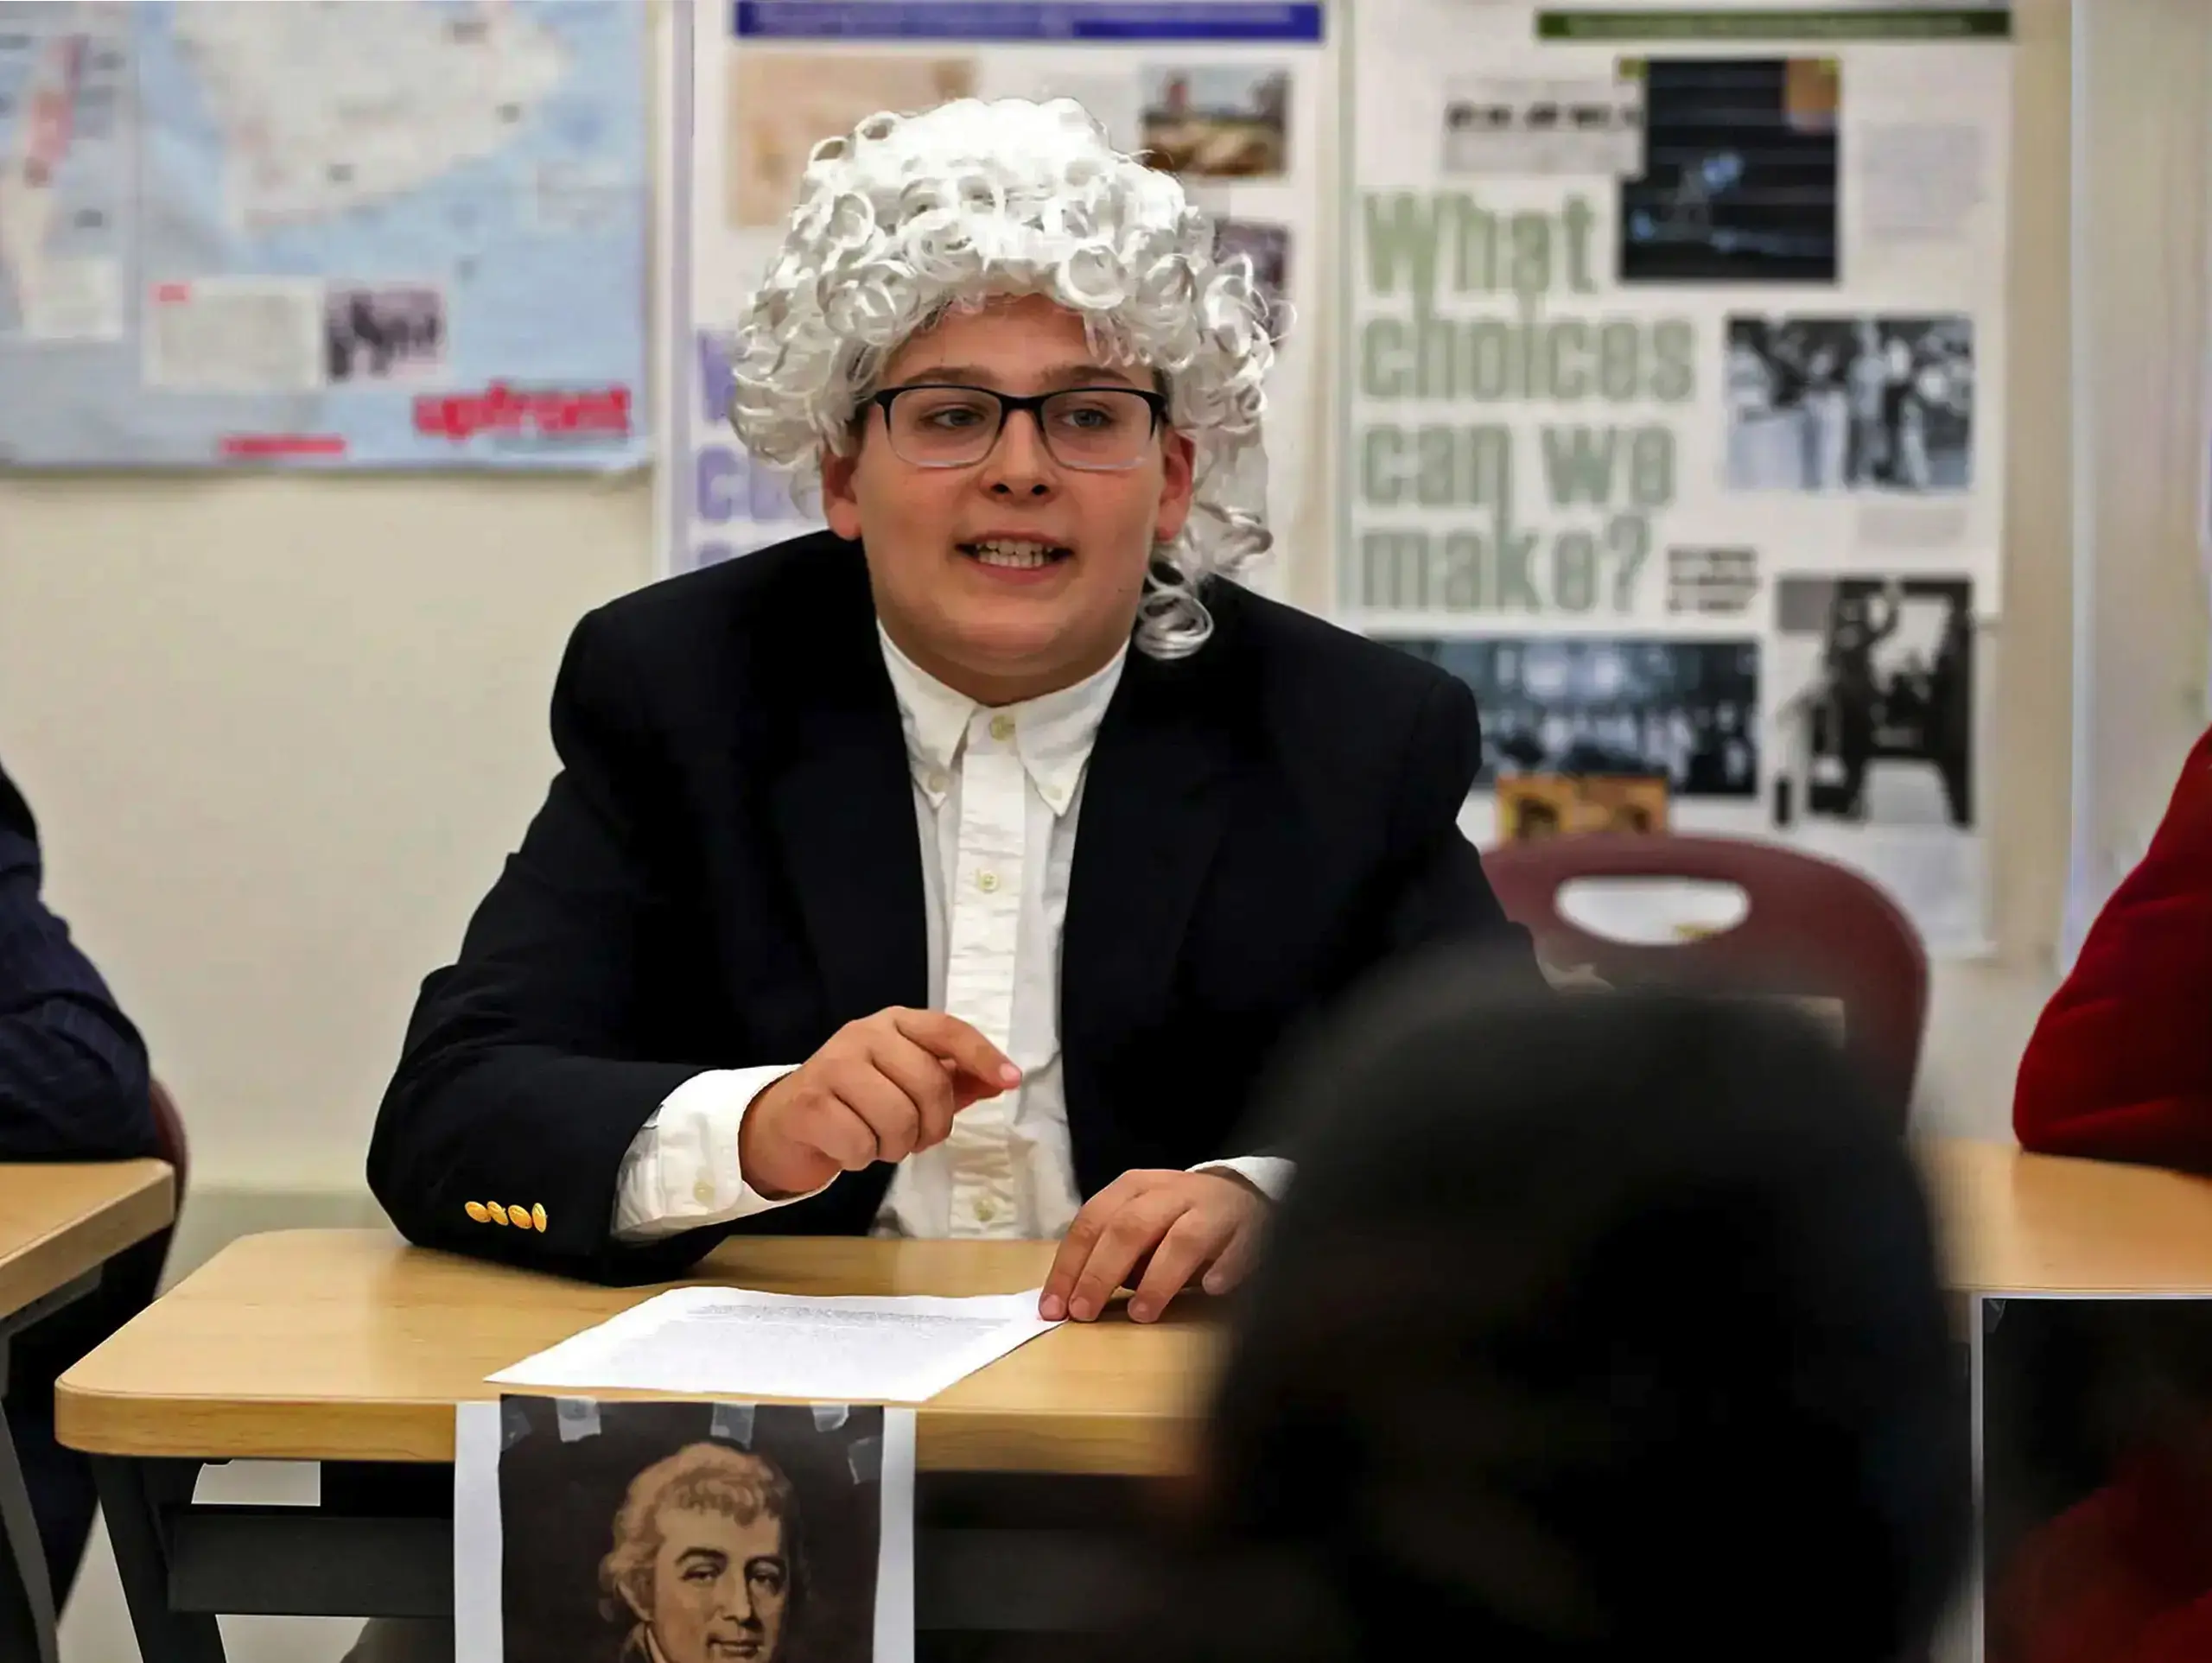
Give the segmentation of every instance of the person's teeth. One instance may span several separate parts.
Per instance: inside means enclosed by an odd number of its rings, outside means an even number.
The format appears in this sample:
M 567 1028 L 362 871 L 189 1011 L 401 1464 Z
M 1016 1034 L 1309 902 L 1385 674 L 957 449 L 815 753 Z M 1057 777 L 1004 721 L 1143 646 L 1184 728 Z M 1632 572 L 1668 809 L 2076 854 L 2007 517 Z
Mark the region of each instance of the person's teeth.
M 985 563 L 1016 568 L 1035 568 L 1045 564 L 1052 556 L 1053 546 L 1039 543 L 1004 541 L 1001 540 L 973 544 L 976 557 Z

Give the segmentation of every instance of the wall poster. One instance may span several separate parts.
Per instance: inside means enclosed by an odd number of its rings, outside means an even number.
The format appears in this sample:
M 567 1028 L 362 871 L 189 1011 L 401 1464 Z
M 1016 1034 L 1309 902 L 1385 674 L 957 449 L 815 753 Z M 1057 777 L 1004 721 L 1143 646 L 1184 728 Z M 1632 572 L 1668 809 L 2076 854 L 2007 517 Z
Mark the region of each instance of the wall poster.
M 777 246 L 810 148 L 880 111 L 917 111 L 952 98 L 1072 97 L 1103 122 L 1117 149 L 1147 153 L 1181 178 L 1197 204 L 1219 217 L 1222 241 L 1251 256 L 1259 281 L 1289 302 L 1270 391 L 1267 479 L 1249 490 L 1279 537 L 1258 585 L 1267 587 L 1287 564 L 1281 542 L 1311 469 L 1305 451 L 1319 366 L 1312 323 L 1332 276 L 1317 231 L 1320 154 L 1334 90 L 1325 76 L 1322 4 L 1224 0 L 1170 9 L 1137 0 L 876 0 L 830 6 L 700 1 L 677 7 L 667 134 L 663 365 L 671 446 L 659 519 L 664 574 L 711 564 L 819 526 L 814 505 L 794 501 L 787 480 L 743 454 L 726 420 L 728 368 L 722 344 Z
M 1335 593 L 1338 620 L 1446 664 L 1475 688 L 1488 737 L 1485 776 L 1612 775 L 1662 782 L 1671 829 L 1777 838 L 1864 871 L 1898 898 L 1938 955 L 1987 950 L 1987 892 L 1978 795 L 1977 630 L 2001 608 L 2011 16 L 2008 5 L 1542 5 L 1529 0 L 1362 0 L 1344 41 L 1343 289 Z M 1499 835 L 1494 803 L 1478 794 L 1465 823 L 1478 844 Z

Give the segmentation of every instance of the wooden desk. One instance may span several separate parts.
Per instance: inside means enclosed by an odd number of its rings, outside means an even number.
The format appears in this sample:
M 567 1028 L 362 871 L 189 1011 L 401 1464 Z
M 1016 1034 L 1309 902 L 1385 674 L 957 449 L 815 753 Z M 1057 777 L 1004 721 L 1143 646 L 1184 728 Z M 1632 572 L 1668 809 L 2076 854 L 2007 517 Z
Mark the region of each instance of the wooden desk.
M 62 1378 L 56 1395 L 59 1433 L 67 1444 L 105 1455 L 445 1463 L 453 1458 L 454 1404 L 499 1395 L 484 1377 L 661 1291 L 600 1288 L 411 1248 L 382 1231 L 273 1233 L 234 1241 Z M 1199 1299 L 1149 1327 L 1110 1316 L 1096 1325 L 1064 1324 L 933 1399 L 918 1415 L 918 1461 L 925 1469 L 1147 1476 L 1177 1469 L 1210 1347 Z M 690 1279 L 795 1293 L 1002 1293 L 1041 1285 L 1054 1252 L 1052 1244 L 762 1237 L 724 1242 Z
M 162 1160 L 143 1159 L 112 1163 L 0 1165 L 0 1317 L 13 1315 L 94 1271 L 115 1254 L 156 1234 L 174 1222 L 175 1198 L 172 1170 Z
M 439 1516 L 352 1515 L 337 1507 L 260 1509 L 195 1504 L 192 1488 L 204 1461 L 238 1458 L 430 1463 L 453 1459 L 455 1404 L 500 1395 L 484 1377 L 661 1291 L 601 1288 L 408 1247 L 386 1231 L 280 1233 L 235 1241 L 66 1374 L 56 1389 L 62 1441 L 91 1452 L 141 1652 L 149 1663 L 211 1663 L 223 1656 L 214 1613 L 441 1617 L 451 1612 L 451 1522 Z M 917 1458 L 925 1472 L 1055 1475 L 1058 1486 L 1141 1478 L 1181 1468 L 1211 1346 L 1200 1298 L 1156 1325 L 1133 1325 L 1115 1311 L 1096 1325 L 1064 1324 L 949 1389 L 918 1411 Z M 738 1238 L 719 1247 L 691 1279 L 789 1292 L 966 1294 L 1013 1292 L 1042 1283 L 1053 1244 Z M 1026 1588 L 1077 1589 L 1112 1562 L 1095 1540 L 1027 1529 L 1034 1516 L 1019 1503 L 917 1535 L 918 1619 L 930 1628 L 1025 1626 L 1033 1597 L 1001 1618 L 1011 1565 Z
M 660 1291 L 594 1287 L 411 1248 L 381 1230 L 267 1234 L 233 1242 L 62 1378 L 57 1418 L 64 1442 L 101 1455 L 444 1463 L 452 1459 L 454 1404 L 498 1394 L 484 1377 Z M 2009 1146 L 1946 1141 L 1921 1151 L 1944 1228 L 1949 1282 L 1961 1292 L 2212 1292 L 2212 1183 L 2160 1171 L 2028 1155 Z M 1212 1348 L 1203 1302 L 1184 1301 L 1166 1323 L 1066 1324 L 948 1390 L 919 1412 L 917 1455 L 925 1469 L 1159 1475 L 1181 1468 Z M 793 1292 L 969 1294 L 1011 1292 L 1040 1283 L 1052 1256 L 1050 1244 L 738 1238 L 721 1245 L 690 1280 Z M 67 1273 L 135 1239 L 114 1224 L 46 1253 Z M 141 1235 L 166 1219 L 166 1167 L 151 1167 L 136 1227 Z M 40 1203 L 64 1211 L 58 1184 Z M 0 1290 L 10 1286 L 10 1261 L 0 1259 Z
M 658 1291 L 601 1289 L 411 1249 L 382 1232 L 302 1232 L 238 1241 L 68 1373 L 57 1390 L 60 1436 L 94 1454 L 111 1536 L 147 1663 L 220 1659 L 213 1612 L 437 1616 L 451 1611 L 451 1526 L 442 1518 L 340 1517 L 327 1510 L 213 1508 L 190 1502 L 201 1462 L 238 1457 L 432 1463 L 451 1460 L 455 1403 L 498 1395 L 483 1377 Z M 925 1471 L 1145 1476 L 1184 1468 L 1214 1346 L 1201 1301 L 1160 1325 L 1067 1324 L 971 1376 L 918 1410 L 917 1455 Z M 1960 1292 L 2212 1292 L 2212 1184 L 2153 1171 L 2026 1156 L 2008 1146 L 1937 1143 L 1922 1151 L 1943 1226 L 1951 1284 Z M 1004 1292 L 1038 1285 L 1050 1263 L 1051 1245 L 763 1238 L 726 1242 L 695 1279 L 792 1292 Z M 964 1560 L 927 1528 L 918 1536 L 918 1592 L 950 1584 L 956 1559 L 977 1580 L 1044 1586 L 1096 1560 L 1091 1547 L 1067 1553 L 1058 1573 L 1009 1572 L 1005 1537 L 969 1544 Z
M 1920 1152 L 1943 1231 L 1948 1284 L 1961 1293 L 2212 1295 L 2212 1181 L 2159 1170 L 2027 1154 L 2009 1145 L 1945 1141 Z
M 0 1165 L 0 1385 L 5 1385 L 9 1337 L 91 1289 L 106 1260 L 166 1228 L 174 1218 L 175 1197 L 172 1170 L 163 1162 L 149 1159 L 113 1163 Z M 0 1655 L 54 1659 L 55 1644 L 49 1578 L 15 1450 L 3 1420 L 0 1423 Z

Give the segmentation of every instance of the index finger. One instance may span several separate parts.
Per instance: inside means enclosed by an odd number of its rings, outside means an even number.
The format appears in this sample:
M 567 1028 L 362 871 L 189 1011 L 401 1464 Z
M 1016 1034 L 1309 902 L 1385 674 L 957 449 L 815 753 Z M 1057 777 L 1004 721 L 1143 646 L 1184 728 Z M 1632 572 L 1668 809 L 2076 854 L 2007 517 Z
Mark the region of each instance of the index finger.
M 951 1061 L 978 1081 L 1002 1090 L 1020 1083 L 1020 1071 L 982 1032 L 965 1021 L 944 1012 L 923 1010 L 902 1010 L 893 1014 L 893 1024 L 901 1034 L 940 1057 Z
M 1089 1259 L 1092 1247 L 1128 1192 L 1125 1174 L 1102 1190 L 1081 1208 L 1065 1233 L 1040 1292 L 1039 1310 L 1046 1321 L 1061 1320 L 1077 1279 Z

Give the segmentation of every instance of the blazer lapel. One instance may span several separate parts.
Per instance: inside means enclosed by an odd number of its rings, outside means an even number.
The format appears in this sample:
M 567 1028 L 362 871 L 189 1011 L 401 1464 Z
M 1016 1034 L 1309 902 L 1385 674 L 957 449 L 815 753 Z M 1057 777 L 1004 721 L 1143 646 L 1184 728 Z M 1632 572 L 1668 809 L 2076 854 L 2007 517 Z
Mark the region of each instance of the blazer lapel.
M 1222 722 L 1214 643 L 1190 658 L 1161 663 L 1134 648 L 1093 747 L 1080 808 L 1063 941 L 1061 1029 L 1068 1050 L 1080 1057 L 1112 1050 L 1158 1016 L 1166 1005 L 1192 913 L 1225 826 L 1236 753 Z
M 908 765 L 896 701 L 881 659 L 862 571 L 858 597 L 842 596 L 817 629 L 795 632 L 779 663 L 779 765 L 771 790 L 772 814 L 791 886 L 837 1022 L 893 1006 L 921 1006 L 927 1002 L 929 984 L 920 850 Z

